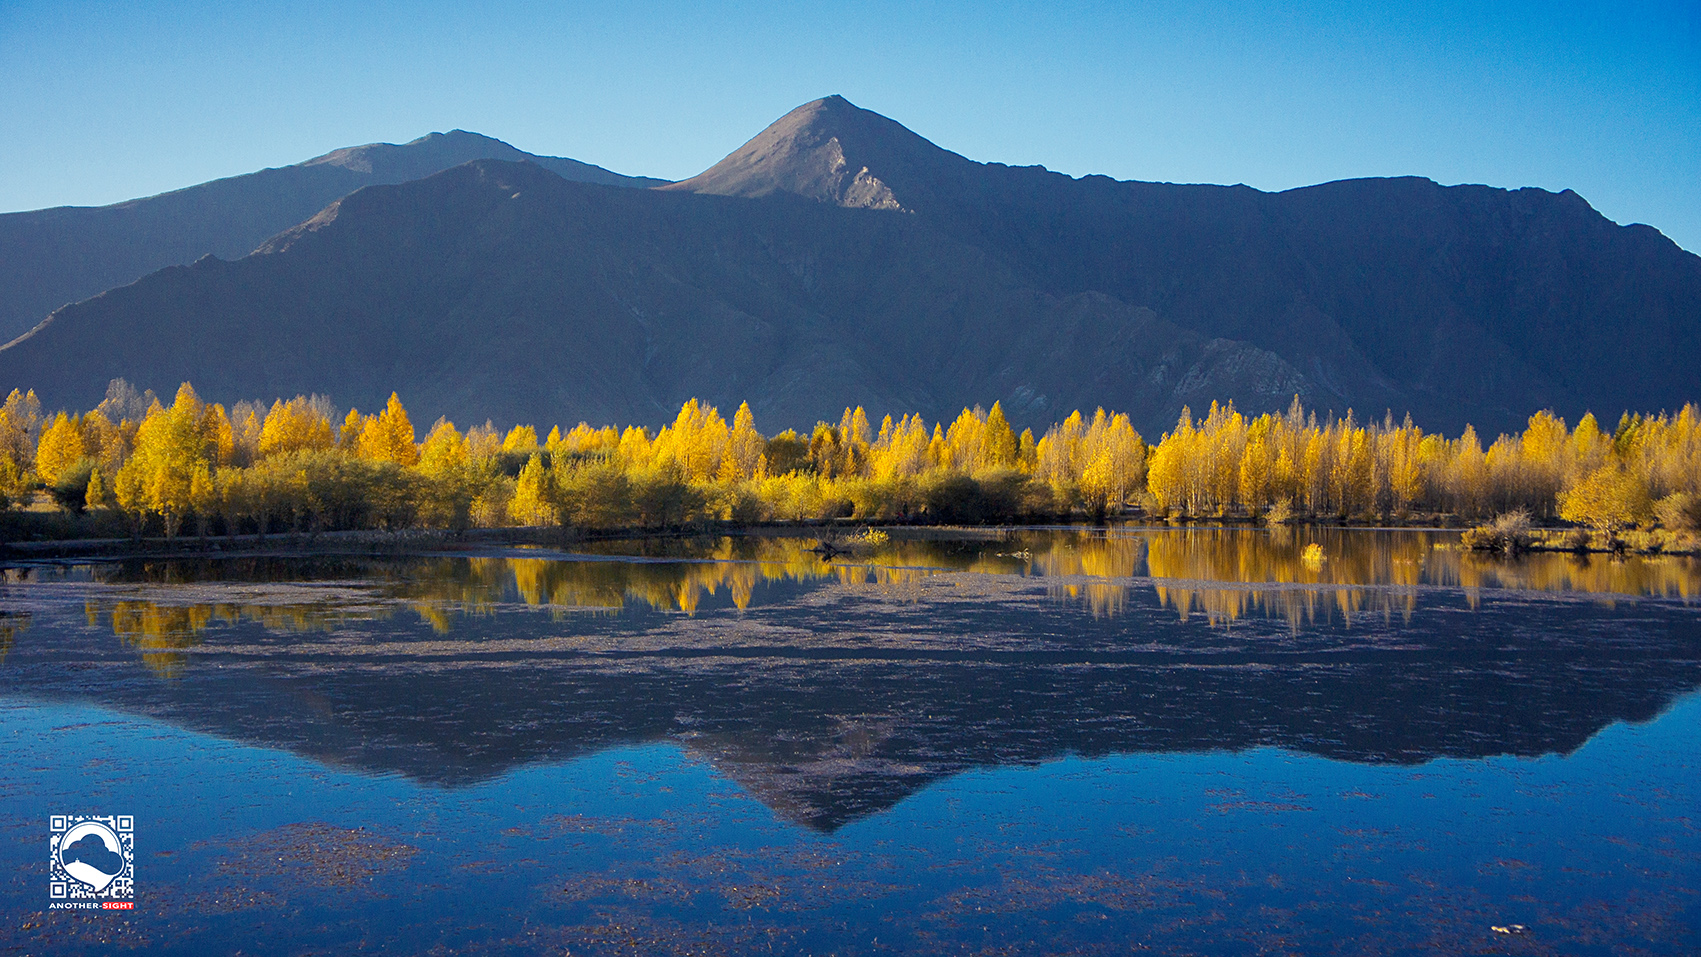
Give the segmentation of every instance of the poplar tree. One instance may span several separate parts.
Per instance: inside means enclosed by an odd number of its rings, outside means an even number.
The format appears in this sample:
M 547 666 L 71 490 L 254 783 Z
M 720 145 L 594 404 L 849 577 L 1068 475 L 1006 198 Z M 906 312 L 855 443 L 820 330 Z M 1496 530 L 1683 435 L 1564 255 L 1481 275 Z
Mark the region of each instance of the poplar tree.
M 118 473 L 117 482 L 119 505 L 135 517 L 139 528 L 142 515 L 150 512 L 160 516 L 167 538 L 175 537 L 185 516 L 192 510 L 191 485 L 196 470 L 210 465 L 216 446 L 208 437 L 203 419 L 206 408 L 187 382 L 180 387 L 171 407 L 167 410 L 155 402 L 138 429 L 134 454 Z
M 393 392 L 384 411 L 363 421 L 358 441 L 358 452 L 361 457 L 375 461 L 387 461 L 402 466 L 413 466 L 418 460 L 414 428 L 397 394 Z
M 509 513 L 513 520 L 522 526 L 554 525 L 560 518 L 555 505 L 557 494 L 552 482 L 550 470 L 545 468 L 540 454 L 534 452 L 520 471 L 513 496 L 509 503 Z
M 508 432 L 503 441 L 502 446 L 502 452 L 513 452 L 530 454 L 538 450 L 539 446 L 536 429 L 530 425 L 516 425 Z
M 327 450 L 333 447 L 332 424 L 305 396 L 298 396 L 288 402 L 276 401 L 265 416 L 258 438 L 256 452 L 261 458 L 298 451 Z
M 757 475 L 766 445 L 765 441 L 755 427 L 753 414 L 747 402 L 741 403 L 735 415 L 723 457 L 720 477 L 724 481 L 753 478 Z
M 61 475 L 87 456 L 88 452 L 81 420 L 63 412 L 53 417 L 49 425 L 42 430 L 35 456 L 35 471 L 44 484 L 51 486 L 57 483 Z
M 987 415 L 984 427 L 984 449 L 983 468 L 1012 468 L 1016 466 L 1019 447 L 1017 437 L 1005 416 L 1000 403 L 995 401 Z
M 1572 488 L 1559 494 L 1560 516 L 1567 521 L 1585 524 L 1610 535 L 1619 530 L 1646 520 L 1652 515 L 1652 503 L 1645 480 L 1618 462 L 1609 461 L 1588 474 Z

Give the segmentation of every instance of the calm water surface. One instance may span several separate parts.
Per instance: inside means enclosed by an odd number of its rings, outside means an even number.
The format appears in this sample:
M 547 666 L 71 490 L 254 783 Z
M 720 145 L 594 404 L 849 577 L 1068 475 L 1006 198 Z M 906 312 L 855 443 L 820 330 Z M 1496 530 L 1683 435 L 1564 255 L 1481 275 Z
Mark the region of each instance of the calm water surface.
M 7 568 L 0 594 L 0 953 L 69 954 L 118 947 L 182 953 L 1131 953 L 1265 954 L 1370 953 L 1695 954 L 1701 935 L 1701 566 L 1671 557 L 1482 559 L 1456 550 L 1456 533 L 1110 529 L 900 539 L 824 562 L 803 538 L 632 541 L 570 553 L 522 548 L 388 559 L 243 557 Z M 47 911 L 47 819 L 57 812 L 135 816 L 137 910 L 125 914 Z

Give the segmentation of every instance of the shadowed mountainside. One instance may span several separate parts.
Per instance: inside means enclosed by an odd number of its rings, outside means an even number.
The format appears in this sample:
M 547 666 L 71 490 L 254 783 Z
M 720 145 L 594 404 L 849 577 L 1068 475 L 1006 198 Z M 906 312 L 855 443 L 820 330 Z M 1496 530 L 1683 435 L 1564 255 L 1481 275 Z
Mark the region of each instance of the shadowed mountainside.
M 422 423 L 444 414 L 461 421 L 661 422 L 694 394 L 728 407 L 748 396 L 761 422 L 806 425 L 853 405 L 945 415 L 992 395 L 1045 395 L 1049 408 L 1114 402 L 1147 428 L 1162 424 L 1180 402 L 1232 398 L 1247 406 L 1281 404 L 1307 388 L 1304 378 L 1271 353 L 1186 332 L 1147 311 L 1092 292 L 1059 298 L 1024 286 L 1017 275 L 972 246 L 940 236 L 912 216 L 853 211 L 788 198 L 767 202 L 576 184 L 529 164 L 477 161 L 419 182 L 360 190 L 236 263 L 205 258 L 61 311 L 28 338 L 0 352 L 0 383 L 33 381 L 48 406 L 92 404 L 113 376 L 160 384 L 191 380 L 206 396 L 283 395 L 331 389 L 339 400 L 370 409 L 397 389 Z
M 572 159 L 531 155 L 493 138 L 457 130 L 447 133 L 433 133 L 402 145 L 380 143 L 341 149 L 298 164 L 221 179 L 153 196 L 101 207 L 62 207 L 0 215 L 0 340 L 22 334 L 59 307 L 126 284 L 165 266 L 191 263 L 207 253 L 229 260 L 248 254 L 264 240 L 307 219 L 338 198 L 364 186 L 408 182 L 478 158 L 529 161 L 573 181 L 644 187 L 664 181 L 641 177 L 628 177 Z
M 1295 394 L 1320 410 L 1413 413 L 1428 430 L 1515 429 L 1532 411 L 1547 407 L 1574 421 L 1588 410 L 1611 422 L 1623 410 L 1669 410 L 1701 396 L 1701 261 L 1647 226 L 1616 226 L 1573 193 L 1441 185 L 1419 178 L 1349 180 L 1273 194 L 1237 187 L 1130 182 L 971 162 L 888 120 L 832 96 L 798 108 L 702 175 L 653 190 L 611 190 L 546 178 L 539 169 L 483 160 L 416 183 L 360 191 L 234 264 L 208 260 L 65 309 L 30 338 L 0 351 L 0 388 L 35 386 L 49 405 L 92 406 L 114 375 L 166 392 L 185 379 L 221 400 L 317 391 L 369 408 L 397 389 L 422 420 L 661 423 L 690 395 L 728 406 L 749 398 L 764 428 L 805 427 L 850 405 L 948 418 L 965 405 L 1000 400 L 1017 424 L 1043 425 L 1080 406 L 1124 409 L 1148 435 L 1172 425 L 1181 407 L 1227 398 L 1252 413 L 1285 406 Z
M 953 238 L 986 251 L 1032 286 L 1059 297 L 1092 290 L 1144 308 L 1208 338 L 1239 339 L 1279 355 L 1310 378 L 1319 405 L 1373 412 L 1411 410 L 1430 428 L 1511 427 L 1536 408 L 1553 407 L 1574 418 L 1587 408 L 1614 419 L 1619 411 L 1674 408 L 1701 395 L 1701 260 L 1645 225 L 1617 226 L 1572 192 L 1441 185 L 1418 177 L 1342 181 L 1272 194 L 1248 188 L 1116 181 L 1099 175 L 1076 179 L 1040 168 L 977 163 L 935 146 L 893 121 L 830 96 L 797 108 L 706 173 L 662 188 L 749 197 L 788 193 L 844 207 L 907 210 Z

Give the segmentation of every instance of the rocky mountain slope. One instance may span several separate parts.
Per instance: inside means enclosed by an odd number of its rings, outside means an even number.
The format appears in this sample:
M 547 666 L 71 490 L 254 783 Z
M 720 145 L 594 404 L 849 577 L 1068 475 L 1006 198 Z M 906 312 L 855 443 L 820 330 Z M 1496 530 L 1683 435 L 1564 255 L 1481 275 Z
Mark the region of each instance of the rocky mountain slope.
M 0 215 L 0 341 L 24 333 L 58 307 L 128 283 L 165 266 L 187 264 L 209 253 L 230 260 L 245 255 L 266 239 L 309 218 L 336 199 L 364 186 L 411 181 L 480 157 L 533 162 L 568 179 L 613 185 L 652 186 L 663 181 L 622 175 L 571 159 L 531 155 L 496 139 L 458 130 L 431 134 L 401 145 L 379 143 L 339 150 L 292 166 L 268 169 L 104 207 L 62 207 Z
M 269 396 L 328 390 L 340 401 L 372 408 L 396 388 L 423 422 L 444 414 L 463 422 L 662 422 L 692 395 L 730 407 L 748 396 L 764 427 L 805 426 L 857 403 L 875 412 L 914 409 L 935 417 L 1003 395 L 1036 412 L 1114 400 L 1148 423 L 1161 423 L 1173 402 L 1231 398 L 1250 405 L 1276 403 L 1308 389 L 1305 378 L 1272 354 L 1239 343 L 1206 340 L 1144 310 L 1093 292 L 1059 298 L 1032 289 L 973 247 L 942 238 L 913 217 L 857 213 L 797 200 L 772 203 L 570 183 L 534 165 L 480 160 L 414 183 L 363 189 L 234 263 L 207 257 L 58 312 L 34 334 L 0 352 L 0 382 L 32 380 L 48 406 L 88 404 L 115 375 L 150 385 L 191 379 L 206 396 Z
M 1661 409 L 1701 398 L 1701 261 L 1646 225 L 1620 226 L 1602 217 L 1574 192 L 1439 185 L 1421 178 L 1349 180 L 1272 194 L 1248 188 L 1118 181 L 973 162 L 937 147 L 896 123 L 831 96 L 799 107 L 706 173 L 666 188 L 755 198 L 784 192 L 843 207 L 906 210 L 951 237 L 985 251 L 1050 295 L 1098 292 L 1152 311 L 1203 336 L 1242 340 L 1276 353 L 1308 376 L 1322 405 L 1415 412 L 1420 419 L 1455 428 L 1468 418 L 1493 427 L 1511 426 L 1535 408 L 1551 406 L 1575 416 L 1586 408 L 1614 416 L 1623 409 Z

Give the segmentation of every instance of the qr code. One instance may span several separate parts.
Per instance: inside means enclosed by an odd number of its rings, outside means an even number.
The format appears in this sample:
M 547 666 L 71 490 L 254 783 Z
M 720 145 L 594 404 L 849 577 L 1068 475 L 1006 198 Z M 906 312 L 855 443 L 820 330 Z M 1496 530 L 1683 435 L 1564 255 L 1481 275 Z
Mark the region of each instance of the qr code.
M 52 815 L 50 821 L 50 897 L 57 901 L 84 901 L 91 902 L 128 901 L 134 898 L 134 820 L 129 815 Z

